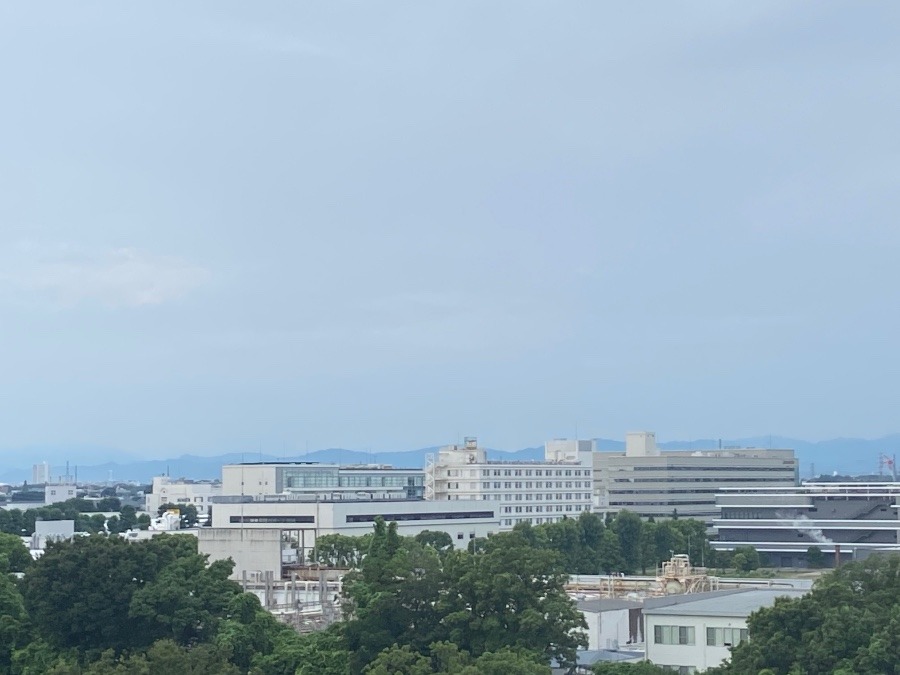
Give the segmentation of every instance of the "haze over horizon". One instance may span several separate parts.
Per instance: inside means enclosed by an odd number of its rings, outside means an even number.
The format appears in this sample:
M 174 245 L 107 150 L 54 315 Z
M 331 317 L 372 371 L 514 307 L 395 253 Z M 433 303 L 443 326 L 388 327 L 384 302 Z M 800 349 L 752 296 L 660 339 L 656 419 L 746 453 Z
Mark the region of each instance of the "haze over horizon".
M 9 449 L 41 446 L 110 447 L 144 458 L 158 451 L 206 454 L 258 448 L 283 456 L 326 447 L 378 451 L 420 448 L 475 434 L 491 448 L 514 450 L 554 437 L 622 437 L 630 430 L 656 430 L 661 440 L 778 435 L 815 441 L 841 436 L 877 438 L 897 431 L 900 227 L 895 223 L 900 199 L 900 54 L 897 4 L 733 2 L 558 6 L 539 3 L 324 4 L 205 2 L 164 6 L 94 3 L 0 6 L 0 66 L 5 92 L 0 122 L 6 130 L 0 160 L 0 446 L 4 463 L 21 460 Z

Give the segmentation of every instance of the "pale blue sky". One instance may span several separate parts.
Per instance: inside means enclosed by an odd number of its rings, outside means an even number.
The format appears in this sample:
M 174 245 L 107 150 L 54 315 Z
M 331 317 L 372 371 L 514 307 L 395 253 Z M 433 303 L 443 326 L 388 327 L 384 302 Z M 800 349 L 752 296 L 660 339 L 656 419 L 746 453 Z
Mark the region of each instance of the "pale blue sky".
M 629 429 L 656 429 L 660 440 L 773 433 L 815 439 L 839 435 L 875 436 L 898 430 L 900 209 L 900 4 L 742 1 L 623 3 L 217 2 L 202 3 L 4 3 L 0 11 L 0 449 L 52 444 L 104 445 L 139 455 L 257 449 L 278 453 L 332 446 L 403 450 L 477 434 L 490 447 L 512 449 L 568 435 L 620 437 Z

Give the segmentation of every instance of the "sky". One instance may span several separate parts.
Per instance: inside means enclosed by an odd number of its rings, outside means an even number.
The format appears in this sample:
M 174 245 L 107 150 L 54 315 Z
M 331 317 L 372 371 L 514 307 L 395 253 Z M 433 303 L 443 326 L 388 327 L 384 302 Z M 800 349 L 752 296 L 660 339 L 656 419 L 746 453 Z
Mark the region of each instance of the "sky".
M 377 451 L 414 449 L 476 435 L 488 447 L 513 450 L 561 436 L 622 438 L 627 430 L 656 430 L 659 440 L 777 434 L 815 440 L 838 436 L 875 437 L 900 430 L 900 313 L 900 4 L 760 1 L 586 3 L 508 2 L 216 2 L 186 3 L 4 3 L 0 18 L 0 462 L 24 461 L 23 448 L 102 447 L 136 458 L 251 450 L 283 454 L 330 447 Z

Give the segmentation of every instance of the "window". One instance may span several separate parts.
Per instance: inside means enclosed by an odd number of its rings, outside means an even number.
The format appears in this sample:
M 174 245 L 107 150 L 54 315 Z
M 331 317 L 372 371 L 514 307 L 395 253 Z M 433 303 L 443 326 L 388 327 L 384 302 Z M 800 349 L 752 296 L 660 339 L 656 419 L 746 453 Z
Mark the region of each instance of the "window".
M 695 645 L 695 630 L 693 626 L 654 625 L 654 644 L 677 645 Z
M 744 628 L 707 628 L 707 646 L 723 646 L 728 647 L 735 646 L 748 639 L 749 631 Z
M 462 532 L 458 532 L 456 535 L 457 540 L 462 540 L 463 538 L 463 534 Z

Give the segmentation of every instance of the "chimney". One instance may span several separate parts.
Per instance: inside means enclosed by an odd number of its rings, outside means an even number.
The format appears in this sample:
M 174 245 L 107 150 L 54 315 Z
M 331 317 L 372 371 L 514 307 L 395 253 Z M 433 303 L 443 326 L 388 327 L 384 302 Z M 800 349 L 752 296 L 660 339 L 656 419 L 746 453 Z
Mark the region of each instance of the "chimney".
M 841 548 L 839 544 L 836 544 L 834 550 L 835 557 L 834 564 L 835 568 L 839 568 L 841 564 Z

